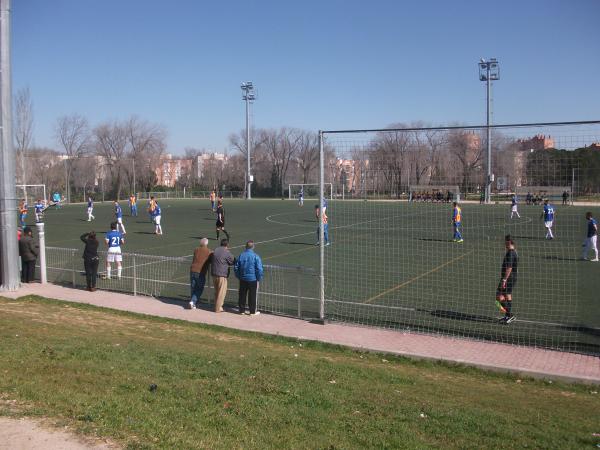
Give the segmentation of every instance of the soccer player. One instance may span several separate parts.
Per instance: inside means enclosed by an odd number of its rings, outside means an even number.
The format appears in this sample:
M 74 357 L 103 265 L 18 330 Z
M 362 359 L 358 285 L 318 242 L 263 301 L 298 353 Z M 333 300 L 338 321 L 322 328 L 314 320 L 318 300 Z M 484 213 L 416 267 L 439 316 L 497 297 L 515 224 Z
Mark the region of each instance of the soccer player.
M 43 212 L 45 208 L 44 204 L 41 199 L 38 199 L 34 207 L 36 222 L 40 223 L 43 219 Z
M 457 202 L 453 202 L 453 212 L 452 219 L 454 234 L 453 241 L 458 243 L 462 243 L 463 241 L 462 235 L 460 230 L 462 221 L 462 211 Z
M 302 186 L 301 188 L 298 195 L 298 206 L 302 207 L 304 202 L 304 194 Z
M 509 234 L 505 236 L 505 244 L 506 252 L 502 263 L 501 274 L 501 278 L 496 293 L 496 303 L 500 310 L 505 315 L 498 320 L 504 324 L 508 324 L 514 321 L 516 317 L 511 313 L 512 303 L 512 291 L 517 282 L 518 262 L 518 255 L 516 251 L 514 241 Z
M 28 210 L 28 205 L 25 199 L 22 199 L 19 206 L 20 218 L 20 223 L 23 229 L 26 225 L 25 221 L 27 216 Z
M 148 213 L 150 217 L 151 222 L 153 223 L 154 221 L 154 210 L 156 206 L 156 202 L 154 198 L 154 196 L 151 196 L 149 201 L 148 202 Z
M 130 213 L 132 217 L 137 217 L 138 213 L 137 212 L 137 200 L 135 194 L 131 194 L 129 198 L 129 201 Z
M 230 240 L 230 236 L 225 229 L 225 223 L 224 210 L 223 205 L 220 199 L 217 204 L 216 215 L 217 215 L 216 222 L 216 234 L 217 240 L 219 239 L 220 231 L 224 232 L 226 236 L 228 241 Z
M 161 224 L 161 209 L 158 203 L 159 202 L 154 202 L 154 208 L 152 212 L 153 221 L 155 225 L 155 234 L 159 235 L 163 235 Z
M 327 205 L 328 207 L 327 200 L 324 196 L 322 199 L 323 211 L 324 215 L 326 213 Z
M 87 213 L 88 217 L 87 221 L 90 221 L 95 218 L 93 214 L 93 206 L 94 208 L 93 200 L 91 196 L 89 196 L 87 202 Z
M 117 230 L 119 226 L 119 224 L 122 229 L 122 233 L 126 235 L 126 231 L 123 222 L 123 216 L 122 209 L 117 200 L 114 202 L 115 208 L 115 214 L 117 226 Z
M 328 217 L 325 212 L 325 208 L 324 208 L 322 216 L 319 212 L 319 205 L 315 205 L 315 213 L 318 220 L 323 220 L 323 231 L 325 246 L 329 246 L 330 244 L 329 240 L 328 227 Z M 315 245 L 320 245 L 320 231 L 318 226 L 317 229 L 317 241 Z
M 117 222 L 111 222 L 111 230 L 105 236 L 105 243 L 107 244 L 108 248 L 106 259 L 106 276 L 109 280 L 111 277 L 111 262 L 117 262 L 117 276 L 120 280 L 122 272 L 122 262 L 121 245 L 126 243 L 121 233 L 117 228 Z
M 210 197 L 211 209 L 214 213 L 215 210 L 216 194 L 215 190 L 212 190 L 210 194 Z
M 513 194 L 511 197 L 511 214 L 510 218 L 512 219 L 514 215 L 515 213 L 519 219 L 520 217 L 520 213 L 519 215 L 518 208 L 517 203 L 518 203 L 516 194 Z
M 589 252 L 589 250 L 593 250 L 595 257 L 589 261 L 597 262 L 599 261 L 598 254 L 597 244 L 598 226 L 597 222 L 592 216 L 591 212 L 586 212 L 587 226 L 587 236 L 585 240 L 584 245 L 583 251 L 581 259 L 583 260 L 587 260 L 587 256 Z
M 543 218 L 546 229 L 546 234 L 545 238 L 551 240 L 555 238 L 552 232 L 552 228 L 555 214 L 554 207 L 549 203 L 548 199 L 544 199 L 544 203 L 543 210 L 541 217 Z
M 54 193 L 53 192 L 52 200 L 54 204 L 54 206 L 58 209 L 60 209 L 61 197 L 60 193 L 58 191 Z

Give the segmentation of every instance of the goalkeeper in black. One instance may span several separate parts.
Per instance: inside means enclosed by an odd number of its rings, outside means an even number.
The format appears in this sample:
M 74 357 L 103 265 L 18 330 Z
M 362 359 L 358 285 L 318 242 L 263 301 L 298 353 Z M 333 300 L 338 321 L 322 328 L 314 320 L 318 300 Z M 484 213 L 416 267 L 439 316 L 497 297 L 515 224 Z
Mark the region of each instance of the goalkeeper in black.
M 506 252 L 503 259 L 501 271 L 501 279 L 498 286 L 496 294 L 496 303 L 500 310 L 505 315 L 499 319 L 501 323 L 508 324 L 514 321 L 516 317 L 511 313 L 512 305 L 512 292 L 517 281 L 518 265 L 518 255 L 515 247 L 515 243 L 509 234 L 505 236 L 505 244 Z

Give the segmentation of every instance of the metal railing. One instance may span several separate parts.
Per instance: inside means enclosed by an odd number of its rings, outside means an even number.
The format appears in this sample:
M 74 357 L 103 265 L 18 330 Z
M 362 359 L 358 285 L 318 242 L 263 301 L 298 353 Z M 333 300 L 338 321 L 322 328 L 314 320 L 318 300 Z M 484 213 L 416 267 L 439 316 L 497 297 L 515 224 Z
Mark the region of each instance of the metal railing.
M 99 252 L 100 257 L 97 284 L 98 289 L 137 295 L 150 296 L 161 299 L 180 300 L 183 306 L 190 298 L 190 276 L 189 269 L 192 261 L 192 257 L 173 257 L 128 253 L 122 253 L 122 271 L 120 279 L 117 275 L 116 263 L 111 264 L 111 275 L 109 279 L 106 268 L 106 252 Z M 258 292 L 258 306 L 260 311 L 308 319 L 319 317 L 318 283 L 317 270 L 300 266 L 264 265 L 264 277 L 260 284 Z M 82 256 L 82 250 L 70 248 L 46 247 L 47 278 L 49 282 L 76 287 L 86 287 L 86 281 Z M 238 305 L 238 281 L 231 272 L 225 304 L 231 306 Z M 214 304 L 213 281 L 208 276 L 200 304 L 210 305 Z

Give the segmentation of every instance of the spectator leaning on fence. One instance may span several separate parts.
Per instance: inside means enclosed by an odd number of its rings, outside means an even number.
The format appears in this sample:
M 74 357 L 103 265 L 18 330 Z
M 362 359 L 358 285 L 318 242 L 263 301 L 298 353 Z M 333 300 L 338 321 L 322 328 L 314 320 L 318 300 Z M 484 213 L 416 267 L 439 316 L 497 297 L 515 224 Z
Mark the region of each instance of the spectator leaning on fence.
M 222 239 L 220 243 L 220 247 L 216 248 L 212 255 L 211 264 L 211 274 L 213 278 L 213 282 L 215 291 L 215 312 L 218 313 L 223 311 L 223 305 L 227 291 L 227 281 L 230 271 L 230 267 L 234 265 L 235 260 L 228 247 L 228 239 Z
M 189 303 L 189 309 L 195 309 L 197 301 L 199 300 L 203 292 L 205 286 L 207 270 L 211 260 L 212 252 L 208 247 L 208 239 L 204 237 L 200 239 L 200 246 L 194 250 L 193 259 L 190 269 L 190 279 L 191 299 Z
M 260 256 L 254 252 L 254 242 L 250 239 L 246 244 L 246 248 L 235 262 L 234 269 L 235 274 L 239 281 L 239 313 L 244 315 L 246 308 L 247 296 L 250 315 L 256 315 L 261 314 L 257 310 L 257 291 L 259 283 L 263 276 L 263 266 Z
M 92 292 L 96 290 L 96 283 L 99 261 L 98 250 L 99 242 L 94 231 L 82 234 L 80 238 L 85 245 L 83 256 L 86 279 L 87 290 Z
M 29 283 L 35 280 L 35 266 L 38 253 L 38 246 L 34 241 L 32 235 L 32 228 L 25 226 L 23 230 L 21 239 L 19 241 L 19 254 L 21 258 L 22 265 L 21 280 L 24 283 Z

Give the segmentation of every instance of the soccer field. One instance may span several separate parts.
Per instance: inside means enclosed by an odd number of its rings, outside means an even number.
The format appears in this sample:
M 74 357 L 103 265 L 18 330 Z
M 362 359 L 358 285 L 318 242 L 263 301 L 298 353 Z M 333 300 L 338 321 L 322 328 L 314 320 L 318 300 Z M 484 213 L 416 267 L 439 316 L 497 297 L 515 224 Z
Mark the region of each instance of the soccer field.
M 555 240 L 545 240 L 540 206 L 520 205 L 521 218 L 509 219 L 509 205 L 463 204 L 464 244 L 452 243 L 451 206 L 447 204 L 413 203 L 382 201 L 330 201 L 328 209 L 331 245 L 325 249 L 325 309 L 327 318 L 369 325 L 447 334 L 600 354 L 600 311 L 598 304 L 600 265 L 579 260 L 585 229 L 585 207 L 557 207 Z M 270 267 L 262 284 L 260 301 L 274 311 L 306 317 L 315 317 L 318 310 L 318 291 L 319 246 L 315 246 L 317 222 L 314 215 L 314 202 L 307 201 L 302 209 L 292 200 L 225 200 L 226 228 L 230 232 L 232 252 L 237 256 L 248 238 L 257 242 L 256 250 Z M 207 200 L 162 200 L 164 236 L 155 236 L 148 216 L 141 207 L 139 217 L 124 217 L 127 233 L 124 251 L 138 254 L 182 257 L 191 255 L 199 237 L 208 236 L 211 248 L 216 247 L 215 218 Z M 82 270 L 80 233 L 93 229 L 99 233 L 105 232 L 114 216 L 112 202 L 95 206 L 96 221 L 88 224 L 84 205 L 70 205 L 58 210 L 48 210 L 45 217 L 47 246 L 78 249 L 48 262 L 50 267 Z M 189 259 L 171 259 L 168 264 L 148 256 L 137 256 L 138 291 L 181 300 L 186 298 Z M 504 249 L 503 236 L 509 233 L 515 238 L 520 261 L 518 282 L 513 293 L 513 309 L 518 321 L 506 326 L 497 323 L 498 313 L 494 301 Z M 131 291 L 132 257 L 125 257 L 124 281 L 102 281 L 99 287 Z M 55 270 L 50 277 L 60 281 L 71 281 L 71 275 Z M 234 305 L 236 283 L 232 280 L 227 301 Z M 170 282 L 168 288 L 160 288 L 161 280 Z M 596 217 L 600 216 L 598 208 L 590 208 Z M 76 284 L 84 284 L 79 273 Z M 297 265 L 313 270 L 299 271 Z M 213 298 L 210 291 L 202 297 Z

